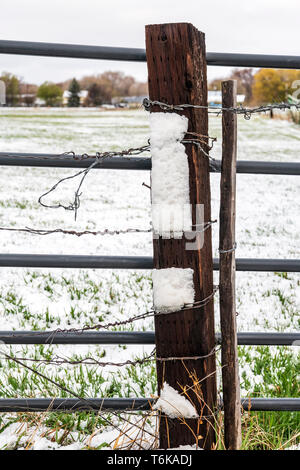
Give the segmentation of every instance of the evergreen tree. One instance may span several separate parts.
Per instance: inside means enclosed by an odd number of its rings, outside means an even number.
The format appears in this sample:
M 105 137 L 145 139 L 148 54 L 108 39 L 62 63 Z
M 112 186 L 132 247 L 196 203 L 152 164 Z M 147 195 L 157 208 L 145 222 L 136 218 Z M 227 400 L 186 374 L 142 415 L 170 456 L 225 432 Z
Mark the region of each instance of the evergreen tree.
M 79 94 L 80 90 L 80 86 L 78 82 L 74 77 L 73 79 L 68 90 L 70 94 L 68 100 L 68 106 L 71 107 L 79 107 L 80 105 L 80 99 Z

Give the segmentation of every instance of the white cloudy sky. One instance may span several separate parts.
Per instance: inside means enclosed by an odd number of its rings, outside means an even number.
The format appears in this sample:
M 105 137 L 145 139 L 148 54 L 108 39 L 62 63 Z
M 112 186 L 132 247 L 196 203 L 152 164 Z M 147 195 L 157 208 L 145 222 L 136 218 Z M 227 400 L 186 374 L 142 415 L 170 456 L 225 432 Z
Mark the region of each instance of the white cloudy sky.
M 207 50 L 211 52 L 235 52 L 300 55 L 299 38 L 299 24 L 300 4 L 299 0 L 172 0 L 122 0 L 0 0 L 0 39 L 114 46 L 135 47 L 144 48 L 144 24 L 171 22 L 191 22 L 199 29 L 206 33 Z M 105 70 L 120 70 L 133 75 L 140 80 L 147 80 L 146 64 L 75 59 L 29 57 L 0 55 L 0 72 L 6 70 L 17 74 L 27 81 L 40 83 L 46 80 L 61 81 L 74 76 L 79 78 L 87 74 L 99 73 Z M 209 78 L 228 74 L 228 69 L 213 67 L 209 67 Z

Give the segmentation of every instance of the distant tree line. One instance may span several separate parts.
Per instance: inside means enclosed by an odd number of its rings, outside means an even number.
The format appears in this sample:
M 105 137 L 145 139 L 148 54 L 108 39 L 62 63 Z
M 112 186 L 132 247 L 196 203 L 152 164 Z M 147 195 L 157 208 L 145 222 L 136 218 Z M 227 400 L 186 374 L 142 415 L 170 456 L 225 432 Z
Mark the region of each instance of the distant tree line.
M 5 71 L 0 76 L 0 80 L 4 81 L 6 86 L 6 104 L 9 106 L 16 106 L 20 105 L 31 106 L 35 104 L 38 97 L 47 106 L 60 106 L 64 104 L 70 107 L 87 106 L 99 106 L 105 104 L 111 104 L 113 99 L 120 100 L 124 97 L 133 96 L 146 96 L 148 92 L 147 83 L 140 82 L 136 81 L 134 77 L 128 76 L 121 72 L 113 72 L 109 71 L 98 75 L 86 76 L 79 80 L 75 78 L 59 83 L 54 83 L 47 81 L 40 86 L 25 83 L 18 77 Z M 65 90 L 67 93 L 67 99 L 65 103 L 63 98 Z
M 229 77 L 214 79 L 209 84 L 209 90 L 221 90 L 221 82 L 229 78 L 237 80 L 237 93 L 245 95 L 245 99 L 244 103 L 248 105 L 261 105 L 279 102 L 284 102 L 289 100 L 291 95 L 297 92 L 297 88 L 300 89 L 300 71 L 296 70 L 261 69 L 260 69 L 254 73 L 253 69 L 235 69 Z M 298 94 L 298 99 L 300 99 L 300 91 Z
M 66 105 L 70 107 L 87 106 L 100 106 L 104 104 L 110 104 L 114 101 L 122 101 L 122 97 L 139 96 L 146 96 L 148 92 L 147 83 L 136 81 L 134 77 L 128 76 L 121 72 L 108 71 L 97 75 L 86 76 L 79 80 L 75 78 L 60 83 L 44 82 L 41 86 L 25 83 L 18 77 L 8 72 L 3 72 L 0 76 L 0 80 L 4 81 L 6 86 L 6 104 L 11 107 L 20 105 L 29 106 L 35 105 L 37 98 L 47 106 L 57 106 Z M 213 79 L 209 84 L 209 90 L 220 90 L 222 80 L 230 78 L 237 80 L 238 93 L 245 95 L 244 104 L 249 105 L 256 105 L 287 101 L 291 95 L 295 96 L 300 85 L 300 71 L 294 70 L 260 69 L 254 73 L 252 68 L 232 70 L 230 77 Z M 67 98 L 63 95 L 67 90 Z M 298 96 L 300 100 L 300 91 Z

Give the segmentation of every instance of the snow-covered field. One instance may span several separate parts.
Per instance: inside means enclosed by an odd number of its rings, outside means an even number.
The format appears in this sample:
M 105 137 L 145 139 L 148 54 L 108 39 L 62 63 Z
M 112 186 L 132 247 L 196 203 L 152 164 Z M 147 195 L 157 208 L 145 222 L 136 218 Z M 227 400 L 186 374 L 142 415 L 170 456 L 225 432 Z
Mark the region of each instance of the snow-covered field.
M 1 330 L 33 330 L 78 327 L 122 319 L 152 309 L 151 272 L 56 269 L 21 269 L 1 268 L 0 289 Z M 1 167 L 0 206 L 0 227 L 62 228 L 98 230 L 106 229 L 137 228 L 148 229 L 150 225 L 150 194 L 143 182 L 149 185 L 149 172 L 95 170 L 90 172 L 82 188 L 81 205 L 76 223 L 73 213 L 62 209 L 47 209 L 38 205 L 37 198 L 61 178 L 73 174 L 77 170 Z M 55 153 L 74 151 L 78 153 L 125 149 L 146 144 L 149 137 L 148 113 L 141 111 L 102 111 L 91 109 L 2 109 L 0 113 L 0 151 Z M 300 257 L 299 176 L 243 175 L 237 176 L 237 257 L 296 258 Z M 298 331 L 300 324 L 299 310 L 300 304 L 299 275 L 290 273 L 238 273 L 237 278 L 238 331 Z M 16 253 L 123 255 L 152 255 L 151 233 L 78 237 L 58 234 L 43 236 L 1 231 L 1 253 Z M 101 369 L 94 366 L 42 366 L 39 370 L 66 385 L 79 395 L 88 397 L 103 396 L 148 396 L 155 393 L 155 364 L 144 364 L 134 367 Z M 238 146 L 238 159 L 243 160 L 300 161 L 300 127 L 286 121 L 255 117 L 249 121 L 239 119 Z M 271 395 L 276 387 L 277 370 L 270 373 L 270 367 L 281 365 L 283 375 L 286 367 L 295 357 L 290 348 L 241 348 L 241 370 L 243 395 L 251 393 Z M 81 358 L 91 355 L 98 359 L 120 361 L 151 353 L 152 347 L 134 346 L 2 346 L 2 351 L 10 351 L 19 357 L 48 358 L 56 355 Z M 14 364 L 1 359 L 0 378 L 0 397 L 31 397 L 68 396 L 52 385 Z M 98 431 L 96 448 L 110 438 L 98 433 L 104 430 L 98 424 L 95 429 L 87 422 L 74 425 L 76 431 L 60 444 L 65 445 L 77 441 L 76 448 L 85 446 L 93 431 Z M 0 448 L 24 446 L 25 438 L 18 444 L 17 424 L 1 427 L 16 418 L 5 414 L 0 422 Z M 48 197 L 48 202 L 72 202 L 77 181 L 71 180 Z M 212 218 L 218 220 L 219 200 L 219 174 L 211 174 Z M 221 119 L 213 116 L 210 120 L 210 135 L 219 138 L 211 154 L 220 159 L 221 139 Z M 135 323 L 129 327 L 145 331 L 154 328 L 150 318 Z M 45 446 L 44 441 L 37 441 L 54 423 L 43 423 L 43 431 L 37 432 L 31 444 Z M 293 392 L 299 391 L 296 374 L 293 370 L 287 379 Z M 214 257 L 218 255 L 218 223 L 213 228 Z M 218 325 L 218 301 L 216 297 L 215 312 Z M 284 396 L 288 392 L 281 389 L 276 396 Z M 47 439 L 46 445 L 57 447 L 57 442 L 52 443 Z M 108 427 L 105 434 L 114 432 Z M 218 284 L 218 272 L 214 282 Z

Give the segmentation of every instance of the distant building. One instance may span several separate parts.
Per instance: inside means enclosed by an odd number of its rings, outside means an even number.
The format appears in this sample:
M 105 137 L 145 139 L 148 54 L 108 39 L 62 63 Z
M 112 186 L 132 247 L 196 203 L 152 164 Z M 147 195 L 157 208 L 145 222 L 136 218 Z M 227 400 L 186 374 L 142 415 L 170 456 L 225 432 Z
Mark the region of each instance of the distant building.
M 46 105 L 46 103 L 44 99 L 37 97 L 36 98 L 34 103 L 34 107 L 35 106 L 41 107 Z
M 127 105 L 128 107 L 136 105 L 140 105 L 142 104 L 144 99 L 149 97 L 144 95 L 142 96 L 134 96 L 116 97 L 112 98 L 112 104 L 114 104 L 116 106 L 121 106 Z
M 211 105 L 215 105 L 213 104 L 220 105 L 222 102 L 222 95 L 221 91 L 217 90 L 212 90 L 214 91 L 208 91 L 208 104 Z M 237 104 L 241 104 L 244 102 L 245 96 L 246 95 L 238 94 L 237 97 Z

